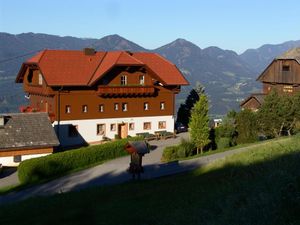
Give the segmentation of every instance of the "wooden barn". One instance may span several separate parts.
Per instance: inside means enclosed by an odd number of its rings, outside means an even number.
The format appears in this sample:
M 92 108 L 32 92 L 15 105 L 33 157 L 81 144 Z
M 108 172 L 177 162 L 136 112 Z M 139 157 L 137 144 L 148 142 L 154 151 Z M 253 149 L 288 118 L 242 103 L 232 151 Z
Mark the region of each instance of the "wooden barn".
M 262 93 L 257 94 L 253 94 L 241 103 L 241 107 L 244 109 L 246 108 L 255 111 L 260 107 L 263 102 L 265 96 L 272 90 L 276 90 L 280 94 L 284 94 L 291 95 L 300 91 L 300 48 L 294 48 L 275 58 L 261 74 L 256 80 L 262 82 L 263 86 Z

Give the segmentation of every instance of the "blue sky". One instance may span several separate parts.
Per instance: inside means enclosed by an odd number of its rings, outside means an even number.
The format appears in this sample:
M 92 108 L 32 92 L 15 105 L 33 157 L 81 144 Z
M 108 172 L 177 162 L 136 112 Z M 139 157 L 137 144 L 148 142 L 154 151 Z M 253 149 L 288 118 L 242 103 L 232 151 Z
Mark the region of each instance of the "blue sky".
M 249 48 L 256 48 L 267 43 L 275 44 L 291 40 L 300 40 L 300 0 L 287 0 L 283 1 L 275 0 L 148 0 L 48 0 L 0 0 L 0 31 L 15 34 L 29 32 L 53 34 L 65 36 L 100 38 L 112 34 L 118 34 L 146 48 L 153 49 L 166 44 L 178 38 L 183 38 L 192 42 L 203 48 L 210 46 L 218 46 L 224 49 L 231 49 L 240 53 Z

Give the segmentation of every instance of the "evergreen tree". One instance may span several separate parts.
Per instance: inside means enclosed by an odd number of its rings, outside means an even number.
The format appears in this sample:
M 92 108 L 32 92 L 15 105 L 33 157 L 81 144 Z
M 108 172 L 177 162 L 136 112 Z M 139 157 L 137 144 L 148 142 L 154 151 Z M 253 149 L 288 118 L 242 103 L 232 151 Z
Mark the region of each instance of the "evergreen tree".
M 189 126 L 191 129 L 190 133 L 192 141 L 194 142 L 197 149 L 197 155 L 199 152 L 199 148 L 202 154 L 203 153 L 203 149 L 208 143 L 209 145 L 209 131 L 210 131 L 209 127 L 208 106 L 208 102 L 207 98 L 203 93 L 200 97 L 199 101 L 197 101 L 193 108 L 191 112 L 191 116 L 189 124 Z
M 177 122 L 181 122 L 183 125 L 188 126 L 190 117 L 191 115 L 191 110 L 196 102 L 199 101 L 199 97 L 204 93 L 204 87 L 199 83 L 197 83 L 195 88 L 191 90 L 185 101 L 185 103 L 180 105 L 180 106 L 177 113 Z

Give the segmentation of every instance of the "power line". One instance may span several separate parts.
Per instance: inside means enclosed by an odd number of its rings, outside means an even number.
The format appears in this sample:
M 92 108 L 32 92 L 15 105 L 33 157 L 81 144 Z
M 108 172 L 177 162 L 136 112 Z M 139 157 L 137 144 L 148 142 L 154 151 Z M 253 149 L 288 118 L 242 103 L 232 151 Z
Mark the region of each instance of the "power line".
M 2 60 L 0 60 L 0 64 L 3 63 L 14 60 L 20 58 L 24 57 L 25 56 L 31 55 L 42 50 L 41 48 L 40 50 L 36 50 L 31 52 L 29 52 L 25 54 L 16 56 Z

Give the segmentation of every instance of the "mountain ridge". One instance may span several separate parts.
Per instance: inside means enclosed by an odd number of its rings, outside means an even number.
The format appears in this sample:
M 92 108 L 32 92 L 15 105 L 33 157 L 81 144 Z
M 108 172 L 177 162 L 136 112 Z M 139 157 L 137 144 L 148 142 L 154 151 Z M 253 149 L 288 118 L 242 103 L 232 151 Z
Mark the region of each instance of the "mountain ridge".
M 210 113 L 215 114 L 224 114 L 229 110 L 234 109 L 238 109 L 240 101 L 250 93 L 260 90 L 260 85 L 255 80 L 260 73 L 276 56 L 291 47 L 298 45 L 300 46 L 300 41 L 284 42 L 281 46 L 280 44 L 274 45 L 269 44 L 264 45 L 257 49 L 249 49 L 239 55 L 235 51 L 222 49 L 216 46 L 207 47 L 202 49 L 197 45 L 189 41 L 182 38 L 178 38 L 173 41 L 155 49 L 147 49 L 117 34 L 108 35 L 98 39 L 94 38 L 80 38 L 69 36 L 50 35 L 41 33 L 37 34 L 31 32 L 19 34 L 12 34 L 0 32 L 0 74 L 0 112 L 17 111 L 17 105 L 27 104 L 23 97 L 23 93 L 21 85 L 14 84 L 14 79 L 23 61 L 32 56 L 32 55 L 17 57 L 23 54 L 37 50 L 52 49 L 81 50 L 86 47 L 90 47 L 94 48 L 98 51 L 112 51 L 116 50 L 137 51 L 154 52 L 159 54 L 166 58 L 176 65 L 190 82 L 191 86 L 187 87 L 182 87 L 182 91 L 177 97 L 177 106 L 182 103 L 190 90 L 198 82 L 202 83 L 205 87 L 211 103 L 211 108 Z M 7 58 L 14 58 L 14 60 L 3 62 Z

